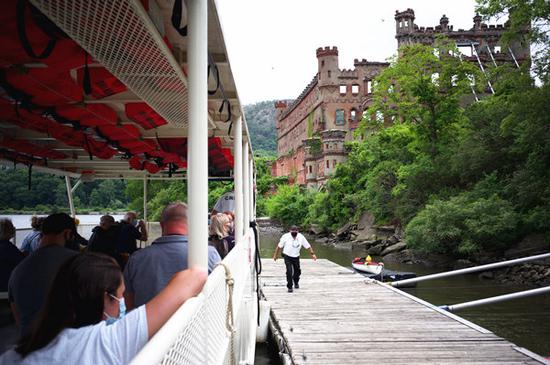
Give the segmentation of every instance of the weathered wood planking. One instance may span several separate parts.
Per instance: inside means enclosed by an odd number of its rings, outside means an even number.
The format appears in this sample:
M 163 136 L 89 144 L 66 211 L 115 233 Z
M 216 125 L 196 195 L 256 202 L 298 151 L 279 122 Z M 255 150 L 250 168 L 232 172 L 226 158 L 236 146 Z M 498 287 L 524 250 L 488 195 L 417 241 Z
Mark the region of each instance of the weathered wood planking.
M 466 364 L 539 364 L 545 360 L 524 350 L 520 352 L 515 345 L 476 325 L 385 285 L 371 282 L 350 270 L 327 260 L 301 260 L 302 274 L 299 288 L 292 293 L 287 293 L 284 262 L 262 259 L 261 290 L 272 307 L 271 320 L 282 336 L 290 356 L 294 364 Z

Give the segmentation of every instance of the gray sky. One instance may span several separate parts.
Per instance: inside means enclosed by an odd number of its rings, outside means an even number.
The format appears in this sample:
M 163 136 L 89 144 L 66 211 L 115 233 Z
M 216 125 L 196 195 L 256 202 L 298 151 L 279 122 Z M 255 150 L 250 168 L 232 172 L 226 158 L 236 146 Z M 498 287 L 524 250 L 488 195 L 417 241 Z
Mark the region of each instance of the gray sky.
M 217 0 L 218 9 L 233 72 L 241 102 L 247 104 L 265 100 L 296 98 L 317 72 L 316 48 L 323 46 L 337 46 L 339 51 L 339 65 L 341 69 L 353 69 L 353 60 L 365 58 L 370 61 L 383 61 L 396 52 L 395 27 L 394 15 L 396 10 L 414 9 L 416 18 L 415 23 L 421 26 L 438 26 L 441 15 L 446 14 L 455 29 L 471 29 L 473 22 L 475 0 L 384 0 Z

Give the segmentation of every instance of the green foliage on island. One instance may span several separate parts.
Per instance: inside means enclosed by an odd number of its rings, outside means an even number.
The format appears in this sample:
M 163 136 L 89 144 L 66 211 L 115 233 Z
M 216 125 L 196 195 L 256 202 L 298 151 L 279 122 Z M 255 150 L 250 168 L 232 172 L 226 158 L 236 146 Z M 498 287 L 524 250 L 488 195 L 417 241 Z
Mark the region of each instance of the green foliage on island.
M 279 193 L 265 202 L 269 212 L 284 222 L 315 226 L 331 232 L 348 222 L 356 221 L 364 211 L 372 212 L 379 224 L 397 224 L 405 228 L 405 237 L 409 247 L 424 251 L 473 258 L 481 252 L 500 252 L 530 233 L 544 233 L 550 238 L 550 99 L 549 67 L 541 67 L 548 59 L 537 59 L 538 86 L 532 78 L 526 64 L 521 70 L 508 65 L 489 67 L 488 74 L 495 90 L 494 96 L 487 92 L 484 77 L 475 66 L 452 56 L 459 53 L 447 40 L 440 39 L 435 48 L 419 45 L 407 47 L 375 81 L 373 103 L 363 119 L 359 133 L 364 139 L 348 143 L 350 153 L 346 162 L 339 165 L 334 175 L 319 192 L 300 191 L 297 187 L 280 188 Z M 474 103 L 470 88 L 472 77 L 482 101 Z M 479 3 L 490 8 L 499 1 L 488 0 Z M 540 3 L 546 10 L 546 21 L 550 5 Z M 548 49 L 549 41 L 543 39 L 544 46 Z
M 46 214 L 54 212 L 69 212 L 69 207 L 65 181 L 64 177 L 57 176 L 33 171 L 31 175 L 30 184 L 31 189 L 29 190 L 28 168 L 18 168 L 14 170 L 10 168 L 4 168 L 0 173 L 0 205 L 2 213 L 6 214 L 29 213 L 35 213 Z M 109 212 L 125 210 L 129 202 L 128 198 L 122 193 L 127 183 L 120 180 L 100 180 L 81 184 L 74 192 L 73 201 L 77 212 L 84 213 L 91 211 L 104 211 Z M 72 179 L 73 186 L 77 181 Z

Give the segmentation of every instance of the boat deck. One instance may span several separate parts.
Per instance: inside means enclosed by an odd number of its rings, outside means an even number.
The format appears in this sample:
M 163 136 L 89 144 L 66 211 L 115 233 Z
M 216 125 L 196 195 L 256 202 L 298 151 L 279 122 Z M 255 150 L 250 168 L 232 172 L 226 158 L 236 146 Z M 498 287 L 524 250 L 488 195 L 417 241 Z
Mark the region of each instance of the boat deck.
M 550 363 L 537 355 L 519 347 L 483 328 L 392 287 L 367 279 L 351 270 L 324 259 L 315 262 L 311 260 L 301 260 L 302 275 L 299 288 L 292 293 L 287 293 L 284 261 L 280 260 L 262 259 L 261 288 L 264 296 L 271 304 L 271 326 L 279 335 L 279 344 L 287 354 L 286 361 L 295 364 L 348 364 L 353 363 L 412 364 L 463 364 L 467 363 L 484 364 L 531 364 Z

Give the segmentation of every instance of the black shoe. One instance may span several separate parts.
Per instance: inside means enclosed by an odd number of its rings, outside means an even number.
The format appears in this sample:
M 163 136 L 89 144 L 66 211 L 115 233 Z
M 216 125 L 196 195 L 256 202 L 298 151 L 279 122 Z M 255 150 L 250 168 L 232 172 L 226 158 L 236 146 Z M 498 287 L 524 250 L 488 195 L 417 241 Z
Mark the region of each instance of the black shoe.
M 294 286 L 294 288 L 299 289 L 300 288 L 299 284 L 296 283 Z
M 288 292 L 291 293 L 293 292 L 293 288 L 288 288 Z

